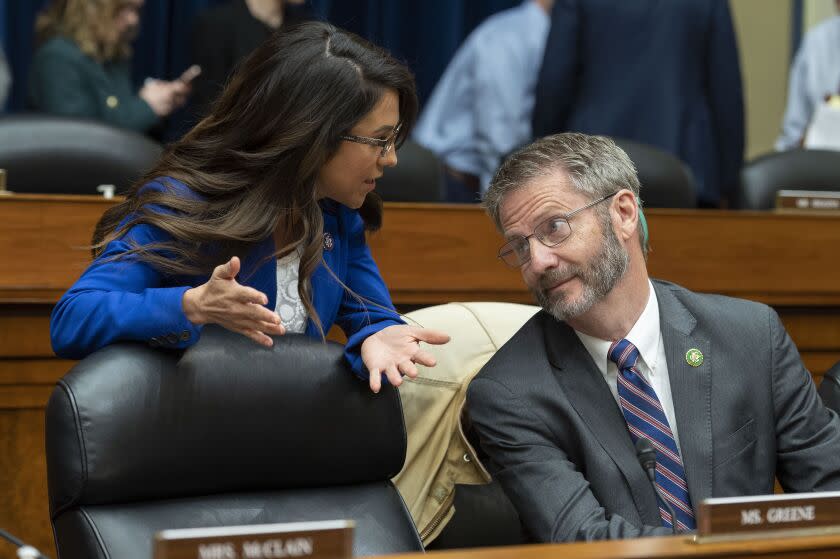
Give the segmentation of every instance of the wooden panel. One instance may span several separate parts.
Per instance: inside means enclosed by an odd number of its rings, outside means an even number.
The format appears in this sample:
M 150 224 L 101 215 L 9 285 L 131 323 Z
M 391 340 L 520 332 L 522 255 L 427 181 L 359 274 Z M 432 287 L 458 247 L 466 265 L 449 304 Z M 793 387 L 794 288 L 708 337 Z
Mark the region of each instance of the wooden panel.
M 828 307 L 808 308 L 798 308 L 782 307 L 777 309 L 780 317 L 791 337 L 801 351 L 811 350 L 824 351 L 836 349 L 840 340 L 840 309 Z
M 822 536 L 791 538 L 766 537 L 741 542 L 704 544 L 700 545 L 693 542 L 691 537 L 684 536 L 634 539 L 584 543 L 552 544 L 430 552 L 423 556 L 428 559 L 508 559 L 512 557 L 519 559 L 670 559 L 713 557 L 719 559 L 836 559 L 840 554 L 840 535 Z M 379 555 L 380 559 L 414 559 L 417 554 Z
M 0 303 L 0 358 L 11 357 L 47 358 L 54 357 L 49 336 L 49 317 L 53 304 L 29 304 L 25 305 Z
M 32 359 L 23 358 L 19 359 L 0 359 L 0 390 L 5 385 L 52 385 L 74 365 L 75 361 L 54 358 L 44 359 Z
M 840 350 L 833 352 L 801 352 L 802 359 L 807 369 L 811 372 L 815 379 L 816 385 L 820 384 L 822 377 L 829 368 L 840 361 Z
M 0 385 L 0 410 L 12 410 L 19 409 L 24 410 L 33 409 L 43 411 L 45 407 L 53 388 L 53 385 L 31 385 L 20 384 L 16 385 Z
M 840 305 L 840 288 L 835 280 L 840 269 L 840 261 L 834 258 L 834 248 L 840 244 L 840 215 L 824 214 L 667 210 L 648 210 L 652 249 L 649 265 L 652 276 L 673 281 L 695 290 L 741 296 L 781 306 L 800 306 Z M 431 304 L 451 300 L 530 301 L 529 296 L 521 282 L 518 271 L 507 268 L 494 257 L 501 238 L 480 208 L 466 205 L 387 204 L 383 229 L 370 237 L 370 245 L 397 304 Z M 33 301 L 54 302 L 89 262 L 88 243 L 96 219 L 112 202 L 93 197 L 18 196 L 0 198 L 0 255 L 16 265 L 0 272 L 0 301 L 13 302 Z
M 840 293 L 835 274 L 840 272 L 840 263 L 835 256 L 834 248 L 840 240 L 840 216 L 793 213 L 711 211 L 707 212 L 691 212 L 671 210 L 649 210 L 651 237 L 650 271 L 652 276 L 673 281 L 697 291 L 721 293 L 763 301 L 772 304 L 795 305 L 840 304 Z
M 44 446 L 44 418 L 43 409 L 9 410 L 0 409 L 0 478 L 2 482 L 0 489 L 0 527 L 33 545 L 50 557 L 56 557 L 49 518 L 46 477 L 46 464 Z M 11 550 L 10 546 L 4 542 L 0 548 Z
M 834 257 L 836 246 L 840 245 L 840 214 L 665 210 L 647 211 L 651 234 L 650 274 L 654 277 L 675 282 L 697 291 L 719 293 L 748 298 L 777 306 L 840 306 L 840 284 L 835 280 L 840 270 L 840 261 Z M 495 256 L 502 239 L 487 217 L 477 208 L 466 205 L 387 204 L 383 229 L 370 237 L 371 248 L 396 302 L 410 304 L 431 304 L 448 300 L 485 300 L 530 302 L 518 271 L 505 267 Z
M 27 196 L 16 195 L 0 198 L 1 215 L 0 224 L 0 253 L 6 262 L 14 262 L 15 266 L 6 266 L 0 277 L 0 287 L 6 298 L 12 298 L 16 291 L 26 292 L 39 290 L 59 294 L 79 276 L 89 258 L 89 245 L 93 226 L 103 212 L 116 202 L 92 196 L 50 198 L 46 196 Z
M 501 239 L 490 220 L 476 207 L 465 205 L 392 204 L 386 208 L 382 229 L 369 237 L 370 246 L 379 267 L 396 303 L 417 304 L 435 304 L 452 300 L 480 300 L 530 302 L 531 298 L 522 284 L 519 272 L 507 267 L 495 258 Z

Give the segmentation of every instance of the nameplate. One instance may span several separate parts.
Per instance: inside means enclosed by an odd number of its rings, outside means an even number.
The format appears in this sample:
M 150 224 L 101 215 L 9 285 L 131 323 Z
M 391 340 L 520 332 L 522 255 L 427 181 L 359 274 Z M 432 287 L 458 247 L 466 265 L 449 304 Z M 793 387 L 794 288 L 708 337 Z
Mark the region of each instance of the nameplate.
M 727 498 L 713 498 L 702 500 L 698 511 L 697 532 L 697 541 L 713 541 L 747 539 L 766 535 L 771 532 L 780 537 L 840 533 L 840 492 L 822 492 Z
M 840 211 L 840 192 L 828 191 L 805 191 L 781 190 L 777 192 L 776 201 L 776 208 L 788 210 L 801 210 L 836 211 Z
M 340 520 L 241 526 L 165 530 L 155 534 L 154 559 L 285 559 L 289 558 L 346 559 L 352 557 L 354 522 Z

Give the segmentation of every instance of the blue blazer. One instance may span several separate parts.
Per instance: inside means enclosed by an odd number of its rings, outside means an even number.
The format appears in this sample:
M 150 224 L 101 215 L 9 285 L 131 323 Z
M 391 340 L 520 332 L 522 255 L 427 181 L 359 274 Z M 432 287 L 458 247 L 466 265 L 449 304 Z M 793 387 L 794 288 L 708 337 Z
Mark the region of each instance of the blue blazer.
M 743 97 L 737 46 L 727 0 L 556 0 L 552 14 L 550 31 L 536 88 L 536 101 L 532 119 L 535 137 L 567 131 L 614 136 L 649 144 L 671 153 L 686 162 L 697 179 L 700 202 L 714 204 L 736 186 L 743 159 L 744 141 Z
M 151 345 L 172 348 L 186 348 L 198 340 L 202 328 L 188 321 L 182 309 L 182 297 L 186 290 L 206 282 L 210 276 L 171 276 L 163 274 L 147 263 L 132 259 L 104 262 L 108 258 L 127 251 L 132 241 L 142 244 L 161 242 L 169 237 L 159 228 L 141 223 L 130 228 L 122 238 L 112 241 L 57 303 L 51 315 L 51 338 L 53 349 L 60 357 L 79 359 L 111 343 L 128 340 L 147 342 Z M 370 335 L 388 326 L 403 323 L 394 309 L 390 296 L 366 243 L 363 221 L 356 211 L 330 200 L 322 200 L 325 239 L 323 261 L 311 277 L 313 302 L 325 332 L 337 323 L 348 337 L 344 353 L 355 373 L 366 379 L 367 373 L 360 355 L 361 344 Z M 242 266 L 237 281 L 265 293 L 269 300 L 267 308 L 274 309 L 276 301 L 276 260 L 270 257 L 275 250 L 273 238 L 266 238 L 241 258 Z M 326 267 L 356 294 L 391 310 L 387 311 L 357 300 L 332 277 Z M 305 334 L 315 337 L 320 336 L 311 318 Z M 170 179 L 165 180 L 177 189 L 192 192 L 185 184 Z M 164 189 L 158 181 L 149 184 L 147 188 Z

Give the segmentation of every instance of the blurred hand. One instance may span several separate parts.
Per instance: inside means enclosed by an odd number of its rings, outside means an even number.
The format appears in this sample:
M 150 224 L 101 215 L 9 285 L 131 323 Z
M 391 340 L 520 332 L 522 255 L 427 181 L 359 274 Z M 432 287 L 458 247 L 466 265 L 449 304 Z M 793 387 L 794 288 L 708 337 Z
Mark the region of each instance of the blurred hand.
M 150 106 L 157 116 L 162 117 L 166 117 L 174 111 L 184 105 L 191 91 L 191 86 L 184 82 L 177 80 L 170 82 L 153 79 L 148 79 L 140 90 L 138 95 Z
M 204 324 L 213 323 L 246 336 L 263 346 L 270 347 L 274 344 L 270 334 L 283 335 L 285 331 L 278 314 L 262 306 L 268 303 L 268 296 L 257 290 L 240 284 L 234 279 L 240 270 L 240 261 L 238 257 L 232 257 L 230 261 L 215 268 L 211 277 L 205 284 L 188 290 L 183 294 L 182 305 L 187 319 L 196 324 Z
M 182 107 L 186 102 L 191 92 L 192 87 L 189 83 L 179 79 L 168 83 L 171 89 L 170 93 L 172 97 L 173 110 Z
M 446 344 L 450 339 L 449 335 L 440 331 L 405 325 L 395 325 L 386 328 L 368 337 L 361 345 L 361 357 L 369 373 L 369 383 L 372 391 L 378 393 L 381 387 L 381 377 L 383 373 L 392 385 L 399 386 L 402 382 L 402 374 L 414 379 L 418 373 L 415 363 L 431 367 L 435 366 L 436 360 L 431 354 L 421 349 L 419 343 L 421 341 L 437 345 Z

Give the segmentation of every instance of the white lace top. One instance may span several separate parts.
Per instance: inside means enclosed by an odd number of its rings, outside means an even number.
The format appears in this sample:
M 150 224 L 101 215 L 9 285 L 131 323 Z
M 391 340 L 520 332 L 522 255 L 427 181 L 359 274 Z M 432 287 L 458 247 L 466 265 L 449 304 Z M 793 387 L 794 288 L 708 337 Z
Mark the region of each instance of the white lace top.
M 307 314 L 298 292 L 300 257 L 300 252 L 294 251 L 277 260 L 277 297 L 275 309 L 279 316 L 282 324 L 288 333 L 303 333 L 307 325 Z

